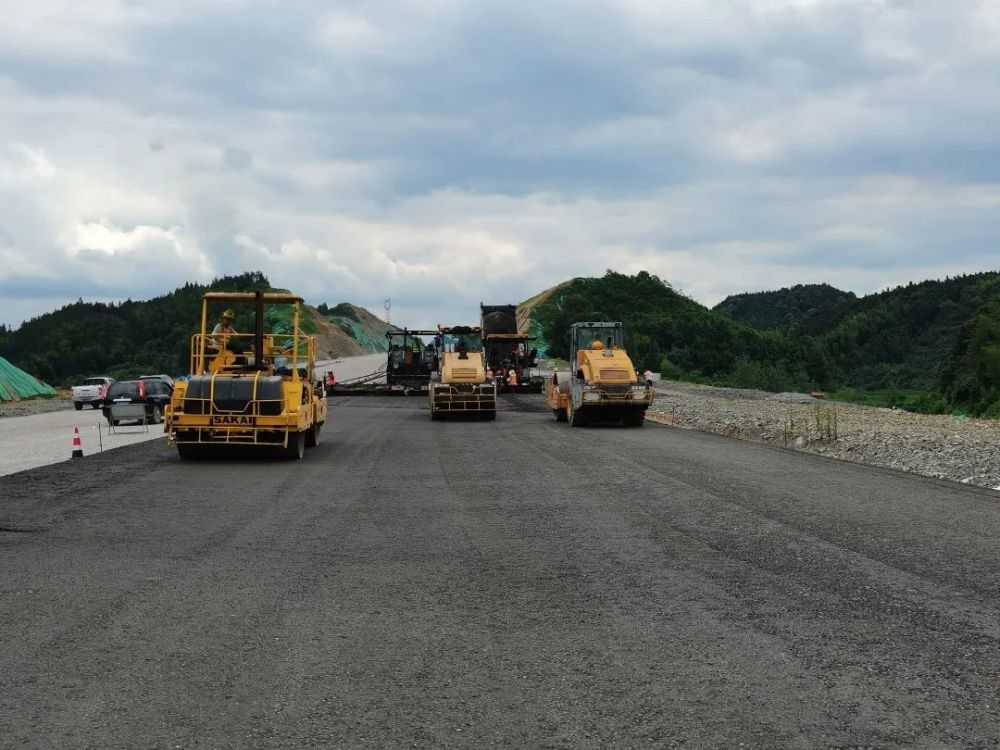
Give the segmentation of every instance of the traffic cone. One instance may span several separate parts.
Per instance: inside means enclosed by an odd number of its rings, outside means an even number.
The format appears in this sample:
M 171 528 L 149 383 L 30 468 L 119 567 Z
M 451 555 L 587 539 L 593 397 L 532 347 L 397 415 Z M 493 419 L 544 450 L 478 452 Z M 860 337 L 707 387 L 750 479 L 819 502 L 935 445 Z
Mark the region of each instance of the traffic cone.
M 78 427 L 74 427 L 74 435 L 72 444 L 73 448 L 71 457 L 74 459 L 84 457 L 81 440 Z

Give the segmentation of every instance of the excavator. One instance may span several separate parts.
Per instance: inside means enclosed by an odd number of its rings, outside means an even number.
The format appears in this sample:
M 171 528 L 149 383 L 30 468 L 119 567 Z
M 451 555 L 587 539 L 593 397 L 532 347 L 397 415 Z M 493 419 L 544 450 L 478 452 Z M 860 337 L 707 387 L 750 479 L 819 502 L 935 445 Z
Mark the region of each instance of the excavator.
M 436 372 L 432 373 L 429 388 L 430 409 L 433 420 L 439 420 L 449 416 L 466 415 L 485 420 L 495 420 L 497 407 L 497 387 L 495 381 L 487 381 L 483 347 L 482 330 L 478 327 L 461 326 L 447 327 L 439 326 L 436 341 L 438 355 Z
M 646 411 L 653 401 L 653 391 L 641 383 L 631 360 L 624 347 L 623 327 L 621 322 L 576 322 L 570 328 L 570 370 L 555 370 L 546 386 L 546 401 L 557 421 L 566 422 L 575 427 L 585 426 L 594 422 L 617 422 L 633 427 L 643 426 Z
M 327 403 L 315 374 L 315 340 L 300 330 L 301 297 L 285 293 L 206 293 L 203 298 L 200 332 L 191 338 L 190 379 L 177 381 L 165 417 L 165 431 L 182 459 L 275 453 L 290 459 L 302 459 L 306 448 L 318 445 L 327 414 Z M 254 306 L 254 333 L 209 332 L 209 310 L 211 306 Z M 264 331 L 267 311 L 276 322 L 269 333 Z

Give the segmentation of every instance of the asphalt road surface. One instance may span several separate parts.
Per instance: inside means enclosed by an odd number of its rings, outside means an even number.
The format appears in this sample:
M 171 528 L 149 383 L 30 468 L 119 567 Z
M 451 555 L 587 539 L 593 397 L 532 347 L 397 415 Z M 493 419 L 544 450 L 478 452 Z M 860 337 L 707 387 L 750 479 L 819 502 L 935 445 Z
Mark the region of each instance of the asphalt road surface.
M 162 441 L 138 445 L 71 463 L 0 477 L 0 746 L 8 747 L 284 747 L 379 748 L 592 747 L 994 747 L 1000 735 L 1000 504 L 989 491 L 665 427 L 576 429 L 553 422 L 537 397 L 509 397 L 495 423 L 432 423 L 420 398 L 334 399 L 322 444 L 299 462 L 181 463 Z

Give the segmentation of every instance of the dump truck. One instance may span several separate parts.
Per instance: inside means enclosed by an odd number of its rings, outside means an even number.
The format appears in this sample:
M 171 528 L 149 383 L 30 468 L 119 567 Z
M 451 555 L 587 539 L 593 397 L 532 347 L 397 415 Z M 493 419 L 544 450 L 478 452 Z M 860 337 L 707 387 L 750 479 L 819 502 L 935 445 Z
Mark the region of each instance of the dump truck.
M 203 298 L 200 332 L 191 337 L 190 378 L 177 382 L 165 415 L 165 431 L 183 459 L 203 458 L 218 455 L 254 455 L 276 453 L 291 459 L 302 459 L 306 448 L 319 445 L 321 427 L 326 421 L 327 403 L 315 374 L 315 338 L 303 334 L 299 325 L 303 298 L 285 293 L 206 293 Z M 214 307 L 240 307 L 253 306 L 253 333 L 210 333 L 210 308 Z M 280 322 L 265 332 L 267 311 Z
M 482 330 L 478 327 L 461 326 L 447 327 L 438 328 L 436 343 L 438 368 L 431 378 L 429 388 L 429 398 L 432 419 L 437 420 L 450 416 L 464 415 L 486 420 L 495 419 L 497 407 L 497 386 L 495 382 L 487 379 L 482 343 Z
M 517 385 L 511 385 L 502 380 L 499 384 L 500 392 L 517 392 L 542 393 L 544 380 L 537 370 L 537 349 L 532 344 L 535 338 L 519 331 L 517 316 L 517 305 L 485 305 L 481 303 L 481 327 L 483 334 L 483 346 L 487 369 L 495 373 L 515 370 L 517 374 Z
M 653 390 L 642 384 L 624 346 L 623 326 L 621 322 L 576 322 L 570 328 L 570 369 L 554 371 L 546 386 L 546 401 L 557 421 L 568 422 L 573 426 L 583 426 L 595 422 L 619 422 L 627 426 L 643 426 L 646 411 L 653 401 Z

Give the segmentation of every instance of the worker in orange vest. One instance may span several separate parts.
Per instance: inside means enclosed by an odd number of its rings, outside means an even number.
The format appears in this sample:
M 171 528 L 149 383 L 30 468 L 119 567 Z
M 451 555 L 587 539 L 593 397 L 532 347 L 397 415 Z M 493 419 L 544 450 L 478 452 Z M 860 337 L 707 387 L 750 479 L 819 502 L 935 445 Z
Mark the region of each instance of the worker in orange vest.
M 517 373 L 516 369 L 512 367 L 509 373 L 507 382 L 509 386 L 514 387 L 518 386 L 518 380 Z

